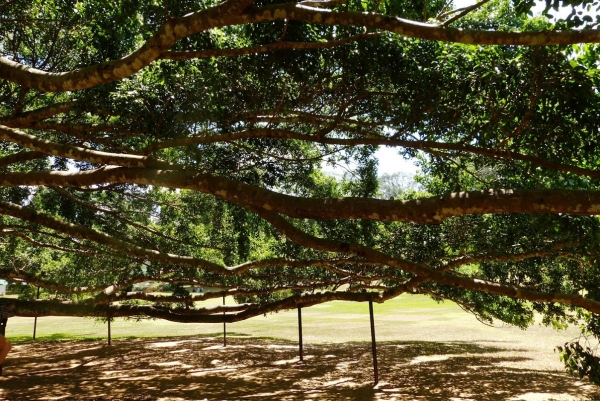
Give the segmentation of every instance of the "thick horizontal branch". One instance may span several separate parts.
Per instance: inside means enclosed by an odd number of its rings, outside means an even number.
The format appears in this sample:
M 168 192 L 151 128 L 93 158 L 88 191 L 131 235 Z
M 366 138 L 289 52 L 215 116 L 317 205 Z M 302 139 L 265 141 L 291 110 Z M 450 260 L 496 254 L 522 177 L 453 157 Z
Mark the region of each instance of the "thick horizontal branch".
M 600 215 L 600 191 L 556 190 L 485 190 L 455 193 L 413 200 L 388 200 L 365 198 L 332 198 L 318 199 L 298 197 L 279 193 L 266 189 L 241 183 L 221 177 L 189 171 L 171 171 L 144 169 L 107 168 L 93 171 L 73 172 L 43 172 L 5 173 L 0 175 L 0 186 L 63 186 L 82 187 L 106 184 L 133 184 L 161 186 L 166 188 L 194 190 L 209 194 L 243 207 L 277 212 L 294 218 L 321 219 L 352 219 L 411 222 L 433 224 L 438 224 L 451 217 L 463 215 L 514 213 L 531 213 L 536 214 L 561 213 L 579 215 Z
M 11 127 L 26 127 L 38 121 L 64 113 L 68 112 L 79 102 L 75 101 L 69 101 L 55 104 L 24 112 L 18 114 L 13 116 L 5 116 L 0 118 L 0 124 L 2 124 Z
M 137 300 L 150 302 L 171 303 L 176 303 L 201 302 L 212 299 L 219 299 L 223 297 L 236 296 L 255 296 L 272 294 L 283 291 L 295 290 L 299 292 L 313 290 L 313 286 L 309 285 L 298 285 L 288 286 L 283 285 L 274 287 L 267 287 L 259 289 L 253 289 L 235 288 L 218 291 L 213 291 L 200 294 L 192 293 L 186 296 L 178 295 L 156 295 L 140 291 L 124 292 L 113 292 L 109 294 L 103 292 L 92 298 L 84 300 L 83 303 L 94 304 L 103 304 L 115 302 L 123 303 L 132 300 Z M 212 285 L 200 282 L 196 282 L 196 286 L 210 286 Z M 332 283 L 319 283 L 322 288 Z
M 580 43 L 600 43 L 600 31 L 594 30 L 581 30 L 508 32 L 451 28 L 435 24 L 423 23 L 386 15 L 366 12 L 340 11 L 305 6 L 295 3 L 279 4 L 255 9 L 254 13 L 261 13 L 264 20 L 283 19 L 298 20 L 317 24 L 364 27 L 388 31 L 402 36 L 436 41 L 486 45 L 510 45 L 525 46 L 571 44 Z
M 353 244 L 335 240 L 319 238 L 304 232 L 276 214 L 267 212 L 260 212 L 260 215 L 291 240 L 300 245 L 319 250 L 359 256 L 373 262 L 403 270 L 419 276 L 428 281 L 433 281 L 450 286 L 489 293 L 533 302 L 554 303 L 561 303 L 584 308 L 589 311 L 598 314 L 600 313 L 600 302 L 577 294 L 553 293 L 540 292 L 515 286 L 468 277 L 455 275 L 436 270 L 423 265 L 392 256 L 360 244 Z M 384 291 L 381 295 L 381 301 L 396 297 L 407 290 L 407 286 L 401 285 Z
M 143 153 L 147 154 L 161 149 L 210 143 L 228 142 L 256 138 L 276 140 L 297 140 L 322 144 L 348 146 L 370 145 L 377 146 L 391 146 L 429 151 L 446 150 L 474 154 L 499 159 L 517 160 L 530 163 L 553 170 L 596 178 L 600 178 L 600 171 L 583 168 L 517 152 L 502 149 L 486 148 L 458 143 L 412 140 L 404 140 L 382 137 L 335 138 L 312 134 L 305 134 L 284 129 L 270 128 L 261 128 L 232 133 L 216 135 L 194 136 L 171 139 L 155 143 L 144 149 Z M 302 122 L 302 118 L 295 122 Z
M 34 151 L 23 151 L 21 152 L 15 153 L 4 157 L 0 157 L 0 167 L 8 166 L 12 164 L 25 162 L 39 159 L 46 158 L 48 155 L 42 152 Z
M 15 143 L 36 152 L 44 153 L 48 155 L 68 158 L 76 160 L 83 160 L 92 163 L 111 165 L 134 167 L 143 167 L 169 169 L 178 169 L 184 167 L 156 159 L 151 157 L 103 152 L 67 144 L 60 144 L 45 140 L 15 129 L 0 125 L 0 139 Z
M 392 16 L 365 12 L 339 11 L 305 6 L 297 3 L 276 4 L 264 7 L 248 7 L 251 2 L 243 0 L 230 3 L 229 1 L 214 7 L 169 20 L 147 41 L 138 49 L 125 57 L 68 72 L 47 72 L 23 65 L 4 57 L 0 57 L 0 78 L 17 83 L 23 86 L 49 92 L 73 91 L 92 87 L 129 77 L 147 66 L 171 47 L 180 39 L 200 32 L 219 27 L 288 19 L 302 21 L 316 24 L 363 27 L 387 31 L 403 36 L 423 39 L 470 44 L 505 45 L 550 45 L 600 42 L 600 30 L 577 30 L 526 32 L 509 32 L 459 29 L 407 20 Z
M 311 306 L 326 302 L 338 300 L 361 302 L 382 302 L 380 294 L 375 292 L 362 292 L 358 293 L 340 292 L 324 292 L 315 294 L 296 295 L 281 300 L 259 304 L 243 305 L 244 310 L 236 313 L 223 314 L 221 309 L 211 309 L 215 314 L 207 314 L 208 310 L 199 309 L 196 314 L 193 309 L 162 308 L 148 305 L 97 305 L 64 303 L 49 301 L 27 301 L 12 299 L 0 299 L 0 306 L 5 306 L 11 314 L 24 317 L 57 316 L 123 317 L 144 316 L 184 323 L 219 323 L 224 322 L 231 323 L 245 320 L 254 317 L 282 310 L 294 309 L 300 306 Z M 237 306 L 231 309 L 242 309 Z

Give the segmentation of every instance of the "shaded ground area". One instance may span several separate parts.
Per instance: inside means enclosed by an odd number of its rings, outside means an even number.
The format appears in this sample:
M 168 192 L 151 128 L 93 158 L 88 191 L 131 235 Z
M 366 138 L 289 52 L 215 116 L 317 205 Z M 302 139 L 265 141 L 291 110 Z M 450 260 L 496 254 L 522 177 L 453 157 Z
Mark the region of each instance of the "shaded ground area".
M 532 369 L 527 350 L 459 342 L 378 342 L 380 384 L 374 388 L 370 343 L 312 344 L 305 348 L 305 361 L 299 363 L 296 344 L 270 340 L 230 338 L 225 349 L 219 337 L 187 338 L 161 339 L 126 339 L 114 341 L 111 347 L 98 341 L 35 342 L 17 345 L 4 367 L 4 376 L 0 377 L 0 398 L 8 400 L 38 400 L 51 399 L 74 400 L 268 400 L 570 400 L 600 400 L 595 388 L 558 371 Z

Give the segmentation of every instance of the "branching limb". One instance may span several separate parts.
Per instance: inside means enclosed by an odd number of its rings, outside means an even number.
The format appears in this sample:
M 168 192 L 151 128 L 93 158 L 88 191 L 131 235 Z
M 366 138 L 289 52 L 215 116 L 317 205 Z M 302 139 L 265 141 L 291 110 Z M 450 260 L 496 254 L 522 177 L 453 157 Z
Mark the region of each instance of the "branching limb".
M 265 45 L 261 45 L 244 48 L 234 49 L 216 49 L 192 51 L 168 51 L 160 55 L 159 59 L 168 59 L 179 60 L 214 57 L 231 57 L 252 54 L 256 54 L 282 50 L 302 50 L 327 49 L 345 45 L 359 40 L 372 39 L 380 36 L 382 34 L 374 33 L 354 35 L 343 39 L 334 40 L 323 42 L 299 42 L 281 41 Z
M 65 144 L 60 144 L 45 140 L 15 129 L 0 125 L 0 138 L 17 144 L 21 146 L 37 152 L 41 152 L 47 155 L 63 157 L 78 160 L 107 165 L 117 165 L 133 167 L 144 167 L 170 169 L 179 169 L 184 167 L 175 164 L 155 159 L 150 157 L 127 154 L 118 154 L 98 151 L 81 147 Z
M 23 151 L 21 152 L 15 153 L 11 155 L 0 157 L 0 167 L 4 167 L 19 163 L 36 160 L 48 157 L 46 153 L 35 151 Z
M 195 190 L 212 195 L 250 210 L 273 211 L 292 217 L 324 220 L 333 219 L 357 219 L 381 221 L 397 221 L 439 224 L 452 216 L 509 213 L 561 213 L 577 215 L 600 215 L 600 191 L 570 190 L 487 190 L 451 193 L 440 196 L 408 200 L 390 200 L 363 198 L 343 198 L 329 199 L 296 197 L 241 183 L 221 177 L 184 170 L 171 171 L 125 168 L 106 168 L 92 171 L 72 172 L 48 172 L 8 173 L 2 174 L 3 186 L 37 185 L 82 187 L 121 183 L 161 186 L 167 188 Z M 15 213 L 17 218 L 21 213 L 4 202 L 0 208 L 7 214 Z
M 482 0 L 476 4 L 458 9 L 442 14 L 437 17 L 438 20 L 441 20 L 447 16 L 453 14 L 458 13 L 458 14 L 447 20 L 443 22 L 443 26 L 448 26 L 452 23 L 463 17 L 469 13 L 481 7 L 485 4 L 491 0 Z

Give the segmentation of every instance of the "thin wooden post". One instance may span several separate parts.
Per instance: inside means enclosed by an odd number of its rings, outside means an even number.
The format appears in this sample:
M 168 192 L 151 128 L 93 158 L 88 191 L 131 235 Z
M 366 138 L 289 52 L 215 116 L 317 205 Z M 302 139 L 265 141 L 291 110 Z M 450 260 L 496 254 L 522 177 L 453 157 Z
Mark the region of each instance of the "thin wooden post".
M 299 340 L 299 357 L 300 361 L 303 361 L 303 348 L 302 327 L 302 317 L 301 310 L 302 306 L 298 304 L 298 320 Z
M 374 323 L 373 302 L 369 300 L 370 323 L 371 327 L 372 347 L 373 362 L 374 374 L 374 385 L 377 385 L 379 380 L 378 379 L 377 352 L 376 351 L 375 326 Z
M 33 340 L 35 340 L 36 336 L 37 321 L 37 317 L 38 316 L 34 317 L 34 321 L 33 336 Z M 40 287 L 38 286 L 37 290 L 37 294 L 36 299 L 39 299 L 40 291 Z
M 226 323 L 224 319 L 223 326 L 223 346 L 226 347 L 227 345 L 226 328 Z M 223 295 L 223 306 L 225 306 L 225 295 Z M 223 316 L 225 316 L 225 312 L 223 312 Z

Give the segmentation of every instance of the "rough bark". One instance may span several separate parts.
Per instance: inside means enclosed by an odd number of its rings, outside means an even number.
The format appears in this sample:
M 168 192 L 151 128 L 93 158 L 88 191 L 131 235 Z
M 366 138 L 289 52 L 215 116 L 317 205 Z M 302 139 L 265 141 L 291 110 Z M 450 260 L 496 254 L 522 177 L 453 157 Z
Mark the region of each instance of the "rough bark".
M 600 32 L 596 30 L 576 30 L 529 32 L 510 32 L 469 30 L 405 20 L 397 17 L 365 12 L 340 11 L 311 7 L 295 3 L 279 4 L 263 7 L 248 7 L 252 2 L 244 1 L 228 2 L 218 6 L 169 20 L 147 41 L 137 50 L 123 58 L 67 72 L 46 72 L 0 57 L 0 78 L 31 88 L 46 92 L 60 92 L 80 90 L 129 77 L 156 60 L 181 38 L 214 28 L 241 24 L 254 23 L 287 19 L 327 25 L 358 26 L 391 32 L 402 36 L 422 39 L 469 44 L 533 46 L 600 42 Z
M 120 168 L 108 168 L 82 172 L 43 172 L 7 173 L 0 175 L 2 186 L 37 185 L 82 187 L 105 184 L 128 183 L 194 190 L 209 194 L 243 207 L 276 212 L 295 218 L 320 219 L 357 219 L 381 221 L 396 221 L 438 224 L 451 217 L 466 215 L 512 213 L 561 213 L 579 215 L 600 215 L 600 191 L 568 190 L 495 190 L 463 192 L 412 200 L 387 200 L 364 198 L 319 199 L 296 197 L 241 183 L 220 177 L 188 171 L 173 171 Z M 24 212 L 2 203 L 4 212 L 19 218 L 24 218 Z

